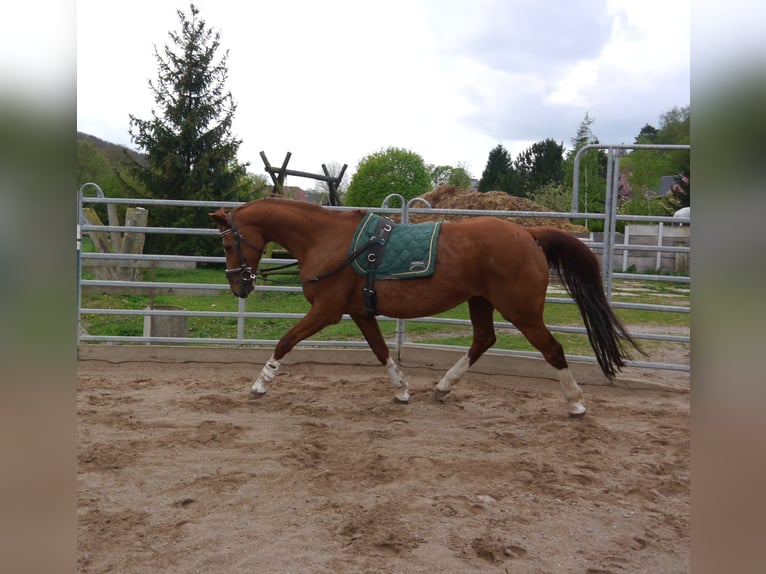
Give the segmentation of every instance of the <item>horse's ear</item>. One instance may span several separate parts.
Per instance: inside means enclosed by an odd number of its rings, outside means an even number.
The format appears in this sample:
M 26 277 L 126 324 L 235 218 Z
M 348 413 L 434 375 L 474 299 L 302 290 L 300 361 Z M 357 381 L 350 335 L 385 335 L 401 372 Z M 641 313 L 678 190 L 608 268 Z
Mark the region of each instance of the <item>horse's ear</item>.
M 219 225 L 224 227 L 228 226 L 227 216 L 223 208 L 219 208 L 217 211 L 209 213 L 209 215 L 213 221 Z

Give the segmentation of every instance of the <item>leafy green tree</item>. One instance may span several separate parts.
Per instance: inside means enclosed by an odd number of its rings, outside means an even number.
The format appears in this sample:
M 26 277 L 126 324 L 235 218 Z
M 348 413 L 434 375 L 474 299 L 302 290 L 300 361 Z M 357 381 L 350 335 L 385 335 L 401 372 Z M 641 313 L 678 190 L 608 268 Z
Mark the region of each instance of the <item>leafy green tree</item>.
M 655 150 L 636 150 L 621 160 L 621 171 L 628 174 L 628 181 L 632 190 L 631 197 L 643 197 L 655 195 L 660 183 L 661 176 L 668 175 L 671 168 L 668 153 Z
M 432 189 L 444 185 L 452 185 L 459 189 L 466 189 L 470 188 L 472 183 L 470 175 L 464 166 L 459 165 L 455 167 L 449 165 L 435 166 L 428 166 L 430 172 Z
M 678 144 L 685 145 L 690 143 L 690 106 L 684 107 L 675 107 L 662 115 L 658 137 L 658 143 L 667 144 Z M 665 175 L 676 174 L 676 184 L 681 187 L 681 191 L 675 201 L 682 203 L 681 207 L 690 205 L 690 179 L 691 175 L 690 150 L 675 150 L 667 152 L 668 160 L 668 170 Z
M 390 147 L 364 157 L 358 164 L 356 172 L 352 178 L 345 199 L 345 206 L 375 207 L 379 206 L 389 194 L 398 193 L 408 200 L 430 191 L 431 177 L 421 156 L 414 152 L 402 148 Z
M 652 204 L 651 202 L 653 194 L 652 188 L 659 184 L 660 176 L 665 173 L 668 156 L 663 153 L 652 150 L 634 150 L 621 161 L 621 175 L 623 187 L 627 192 L 621 194 L 621 199 L 624 205 L 620 206 L 621 213 L 633 215 L 651 215 Z M 633 142 L 640 145 L 658 144 L 659 129 L 647 123 L 641 129 Z
M 428 165 L 427 168 L 429 170 L 431 177 L 431 184 L 433 188 L 447 184 L 449 178 L 452 170 L 452 166 L 446 165 L 442 165 L 438 166 Z
M 511 158 L 508 152 L 501 143 L 490 151 L 487 162 L 478 186 L 478 191 L 482 192 L 493 191 L 503 191 L 513 195 L 517 195 L 520 188 L 520 182 L 512 164 Z
M 621 160 L 621 172 L 628 175 L 628 181 L 636 199 L 644 199 L 656 196 L 662 176 L 681 174 L 689 180 L 690 174 L 690 152 L 685 150 L 675 151 L 645 150 L 641 149 L 632 152 Z M 667 144 L 688 144 L 690 140 L 690 106 L 681 108 L 675 107 L 661 115 L 660 129 L 648 129 L 647 123 L 636 138 L 636 143 Z M 682 193 L 682 197 L 674 199 L 671 203 L 677 202 L 688 204 L 690 200 L 690 188 Z
M 557 184 L 551 183 L 535 189 L 531 194 L 530 199 L 539 205 L 557 212 L 570 212 L 572 204 L 572 189 L 566 186 L 562 183 Z
M 549 185 L 557 186 L 563 183 L 564 175 L 564 148 L 563 144 L 556 143 L 554 139 L 548 138 L 534 144 L 519 155 L 513 162 L 513 168 L 519 179 L 520 187 L 518 195 L 524 197 L 531 198 L 536 190 Z
M 663 198 L 655 197 L 651 195 L 635 196 L 631 198 L 620 198 L 617 209 L 619 215 L 648 215 L 665 216 L 672 215 L 674 210 L 669 209 Z M 623 233 L 626 226 L 630 222 L 618 221 L 616 225 L 617 232 Z
M 228 50 L 219 58 L 220 34 L 207 27 L 197 8 L 191 3 L 189 16 L 178 10 L 181 31 L 169 32 L 173 46 L 166 45 L 162 53 L 154 48 L 159 70 L 157 81 L 148 83 L 160 112 L 153 110 L 151 119 L 145 120 L 130 114 L 130 134 L 133 142 L 146 153 L 148 167 L 135 162 L 132 166 L 136 176 L 146 188 L 148 195 L 155 198 L 197 200 L 239 200 L 247 191 L 246 164 L 240 164 L 236 158 L 241 141 L 232 135 L 231 130 L 236 107 L 230 92 L 225 91 Z M 206 255 L 218 253 L 221 247 L 217 239 L 201 236 L 161 235 L 149 234 L 146 241 L 147 249 L 171 253 L 200 254 Z M 195 208 L 162 208 L 154 207 L 150 216 L 153 226 L 204 227 L 210 225 L 206 210 Z
M 464 166 L 457 165 L 459 166 L 453 168 L 449 176 L 447 183 L 449 185 L 453 185 L 459 189 L 471 189 L 473 184 L 471 175 Z
M 688 144 L 690 140 L 690 106 L 684 107 L 674 107 L 661 115 L 661 119 L 660 128 L 657 135 L 657 143 L 661 143 Z
M 270 184 L 265 175 L 248 172 L 240 177 L 236 194 L 237 200 L 242 201 L 248 201 L 260 198 L 265 197 L 266 191 Z

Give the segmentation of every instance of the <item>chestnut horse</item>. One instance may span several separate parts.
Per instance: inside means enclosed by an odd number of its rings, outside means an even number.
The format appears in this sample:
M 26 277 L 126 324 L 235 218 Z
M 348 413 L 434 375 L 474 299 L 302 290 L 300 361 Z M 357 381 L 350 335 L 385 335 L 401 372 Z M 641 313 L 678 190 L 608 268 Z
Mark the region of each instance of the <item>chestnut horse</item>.
M 580 311 L 598 362 L 605 375 L 612 381 L 627 357 L 623 340 L 640 349 L 610 308 L 603 289 L 597 257 L 578 238 L 557 229 L 541 227 L 523 227 L 495 217 L 480 217 L 442 224 L 434 273 L 430 277 L 377 281 L 377 313 L 396 318 L 414 318 L 438 314 L 467 301 L 473 329 L 472 346 L 442 378 L 435 389 L 438 396 L 449 392 L 465 373 L 496 341 L 492 318 L 495 308 L 535 346 L 557 373 L 570 415 L 577 418 L 586 414 L 582 392 L 570 370 L 561 345 L 542 322 L 550 268 L 556 270 Z M 281 360 L 295 345 L 348 314 L 358 326 L 376 357 L 386 368 L 395 389 L 395 401 L 406 403 L 409 399 L 408 383 L 391 356 L 375 316 L 368 313 L 362 294 L 365 278 L 350 268 L 349 245 L 365 210 L 333 211 L 310 203 L 271 198 L 252 201 L 226 213 L 222 208 L 210 215 L 220 230 L 227 264 L 226 275 L 234 295 L 244 299 L 252 292 L 264 246 L 272 240 L 286 249 L 299 261 L 302 290 L 312 307 L 280 340 L 250 391 L 254 397 L 263 396 L 279 369 Z

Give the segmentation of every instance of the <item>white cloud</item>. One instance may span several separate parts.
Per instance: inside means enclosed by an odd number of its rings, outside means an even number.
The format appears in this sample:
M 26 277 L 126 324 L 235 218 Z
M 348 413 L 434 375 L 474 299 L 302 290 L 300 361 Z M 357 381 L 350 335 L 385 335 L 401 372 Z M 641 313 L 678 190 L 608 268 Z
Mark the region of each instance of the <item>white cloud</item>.
M 236 3 L 224 0 L 195 0 L 201 16 L 210 27 L 221 32 L 221 48 L 229 50 L 227 86 L 238 105 L 234 130 L 241 139 L 240 160 L 251 162 L 251 171 L 262 172 L 261 149 L 273 163 L 281 163 L 287 150 L 292 152 L 291 168 L 319 172 L 322 162 L 348 163 L 351 172 L 365 155 L 389 146 L 405 147 L 419 153 L 427 163 L 446 164 L 468 163 L 473 175 L 480 176 L 490 150 L 502 142 L 513 156 L 533 143 L 549 136 L 568 145 L 586 111 L 595 119 L 594 130 L 602 141 L 630 142 L 645 123 L 656 123 L 661 113 L 689 103 L 689 1 L 636 3 L 625 0 L 592 0 L 575 3 L 542 3 L 531 0 L 466 2 L 457 0 L 392 0 L 382 3 L 345 0 Z M 104 139 L 129 146 L 128 114 L 148 118 L 154 104 L 146 82 L 158 75 L 152 47 L 169 43 L 168 32 L 179 28 L 176 8 L 188 12 L 188 4 L 153 0 L 138 0 L 125 4 L 78 0 L 78 129 Z

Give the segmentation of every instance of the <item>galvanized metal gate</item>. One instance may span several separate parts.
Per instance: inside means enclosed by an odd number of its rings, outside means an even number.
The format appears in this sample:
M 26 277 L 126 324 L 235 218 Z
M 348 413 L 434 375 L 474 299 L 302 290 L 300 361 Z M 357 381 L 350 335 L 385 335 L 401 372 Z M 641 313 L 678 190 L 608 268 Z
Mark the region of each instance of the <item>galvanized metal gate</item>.
M 77 234 L 78 296 L 78 344 L 121 344 L 224 345 L 273 347 L 278 340 L 246 338 L 245 323 L 252 321 L 282 319 L 299 320 L 303 315 L 299 313 L 274 313 L 266 311 L 246 311 L 244 299 L 238 299 L 238 311 L 208 311 L 154 308 L 137 309 L 82 307 L 82 292 L 88 288 L 131 289 L 173 289 L 199 293 L 229 291 L 223 272 L 219 283 L 174 283 L 138 280 L 113 280 L 82 277 L 84 265 L 101 262 L 140 264 L 186 264 L 209 263 L 224 264 L 224 257 L 200 257 L 177 255 L 96 253 L 82 251 L 82 234 L 91 232 L 183 234 L 188 235 L 217 235 L 217 230 L 210 228 L 143 227 L 101 226 L 89 223 L 81 216 Z M 82 324 L 82 316 L 108 315 L 141 316 L 149 325 L 154 317 L 213 317 L 235 319 L 237 324 L 236 336 L 231 338 L 176 336 L 159 335 L 144 331 L 144 335 L 96 335 L 87 333 Z M 602 241 L 591 238 L 588 245 L 607 262 L 614 262 L 616 253 L 650 251 L 659 255 L 666 253 L 681 253 L 688 257 L 690 248 L 662 245 L 662 236 L 659 245 L 628 245 L 615 243 L 615 225 L 618 220 L 656 223 L 660 226 L 690 222 L 669 217 L 619 216 L 616 212 L 616 179 L 613 175 L 619 172 L 618 165 L 610 164 L 607 192 L 608 207 L 604 214 L 581 214 L 575 209 L 567 213 L 545 213 L 545 217 L 603 219 L 606 232 Z M 78 189 L 77 208 L 80 215 L 85 205 L 109 205 L 193 207 L 209 211 L 222 207 L 235 207 L 241 203 L 170 200 L 107 198 L 96 184 L 88 183 Z M 540 212 L 513 212 L 482 210 L 457 210 L 433 209 L 421 198 L 406 202 L 399 195 L 392 195 L 385 200 L 380 208 L 370 209 L 378 213 L 397 214 L 405 224 L 411 214 L 489 216 L 540 217 Z M 407 320 L 379 317 L 381 321 L 396 321 L 395 338 L 389 344 L 399 356 L 402 347 L 452 349 L 468 349 L 449 345 L 414 343 L 407 340 L 407 325 L 421 322 L 470 327 L 470 320 L 431 317 Z M 604 264 L 604 281 L 608 296 L 611 301 L 615 278 L 690 284 L 690 276 L 631 273 L 614 273 L 613 264 Z M 661 305 L 621 302 L 612 302 L 614 308 L 643 309 L 670 314 L 691 312 L 689 304 Z M 649 329 L 634 335 L 639 339 L 690 344 L 689 334 L 670 334 Z M 358 340 L 342 341 L 308 339 L 300 345 L 315 347 L 367 347 L 360 333 Z M 690 371 L 689 364 L 645 361 L 631 361 L 629 366 L 682 371 Z M 301 292 L 300 286 L 258 285 L 255 291 Z M 540 358 L 540 353 L 497 349 L 491 349 L 489 353 Z M 584 327 L 549 325 L 552 332 L 585 334 Z M 569 297 L 549 296 L 545 301 L 553 303 L 575 304 Z M 596 363 L 593 356 L 567 355 L 569 360 Z M 510 323 L 496 321 L 495 328 L 515 330 Z M 264 264 L 286 263 L 286 259 L 263 259 Z M 399 208 L 389 207 L 393 200 L 398 200 Z M 333 207 L 327 209 L 348 210 L 353 208 Z

